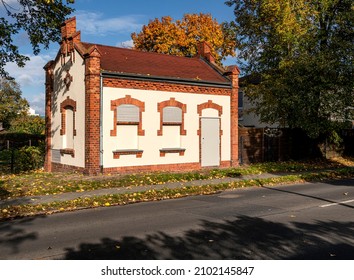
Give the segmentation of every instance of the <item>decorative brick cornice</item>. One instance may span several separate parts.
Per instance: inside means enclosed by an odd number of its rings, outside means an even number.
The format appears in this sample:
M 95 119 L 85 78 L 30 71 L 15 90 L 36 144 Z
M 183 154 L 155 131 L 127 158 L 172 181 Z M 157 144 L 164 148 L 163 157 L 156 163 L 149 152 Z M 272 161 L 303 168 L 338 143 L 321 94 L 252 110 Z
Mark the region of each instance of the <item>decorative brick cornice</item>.
M 145 132 L 142 128 L 142 114 L 145 110 L 145 103 L 139 100 L 133 98 L 129 95 L 127 95 L 123 98 L 117 99 L 111 101 L 111 109 L 114 113 L 113 124 L 113 128 L 110 133 L 111 136 L 116 136 L 117 134 L 117 117 L 118 119 L 117 112 L 117 108 L 121 105 L 128 104 L 137 106 L 139 109 L 139 116 L 138 131 L 138 135 L 140 136 L 144 136 Z
M 103 80 L 103 87 L 124 88 L 146 90 L 174 92 L 179 92 L 199 94 L 207 94 L 216 95 L 231 96 L 231 89 L 229 88 L 213 87 L 193 85 L 188 85 L 173 83 L 168 83 L 152 81 L 146 81 L 132 80 L 120 78 L 106 78 L 106 76 Z
M 186 113 L 187 109 L 187 105 L 175 100 L 175 98 L 170 98 L 170 100 L 168 100 L 158 103 L 158 107 L 157 110 L 160 114 L 160 128 L 157 133 L 158 136 L 162 136 L 163 134 L 163 124 L 164 126 L 163 119 L 163 109 L 166 107 L 177 107 L 181 109 L 182 111 L 182 121 L 180 125 L 180 134 L 183 135 L 187 135 L 187 131 L 184 128 L 184 114 Z

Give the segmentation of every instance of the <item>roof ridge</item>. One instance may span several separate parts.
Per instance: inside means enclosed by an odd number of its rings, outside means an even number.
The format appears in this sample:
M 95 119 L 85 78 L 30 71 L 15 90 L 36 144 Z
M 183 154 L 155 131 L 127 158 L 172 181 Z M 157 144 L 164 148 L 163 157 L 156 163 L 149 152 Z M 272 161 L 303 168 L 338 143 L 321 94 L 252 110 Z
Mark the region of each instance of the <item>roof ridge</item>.
M 181 59 L 191 59 L 200 60 L 200 58 L 196 56 L 189 57 L 187 56 L 181 56 L 170 54 L 161 53 L 146 51 L 136 49 L 128 48 L 121 47 L 108 45 L 94 43 L 84 42 L 80 42 L 84 44 L 95 45 L 99 47 L 101 46 L 110 48 L 117 49 L 134 52 L 144 53 L 154 55 L 164 56 L 175 57 Z

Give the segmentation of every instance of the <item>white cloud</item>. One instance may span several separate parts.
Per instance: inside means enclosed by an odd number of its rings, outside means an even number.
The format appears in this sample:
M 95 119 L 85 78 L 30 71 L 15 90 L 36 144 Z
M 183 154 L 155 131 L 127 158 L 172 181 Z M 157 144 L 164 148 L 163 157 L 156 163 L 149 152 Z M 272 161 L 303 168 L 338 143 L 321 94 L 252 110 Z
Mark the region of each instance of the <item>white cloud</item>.
M 99 36 L 103 36 L 116 33 L 125 33 L 140 30 L 143 24 L 138 22 L 142 16 L 136 15 L 130 15 L 112 18 L 105 18 L 103 14 L 99 13 L 84 11 L 76 11 L 77 24 L 78 28 L 77 29 L 82 31 L 82 33 L 92 35 Z
M 34 86 L 43 85 L 44 81 L 44 77 L 45 77 L 43 68 L 48 61 L 52 59 L 49 55 L 40 55 L 36 56 L 32 55 L 26 55 L 31 59 L 26 62 L 25 67 L 18 67 L 14 62 L 6 64 L 5 70 L 9 72 L 10 76 L 14 77 L 16 81 L 20 84 L 21 88 L 28 86 Z
M 115 45 L 118 47 L 127 48 L 133 48 L 134 46 L 133 40 L 126 40 L 128 41 L 119 42 Z
M 18 67 L 15 63 L 8 63 L 5 68 L 5 69 L 16 81 L 20 86 L 22 92 L 22 96 L 28 100 L 30 104 L 31 108 L 35 110 L 37 114 L 44 115 L 45 96 L 43 92 L 44 88 L 45 78 L 45 72 L 43 68 L 47 62 L 54 58 L 47 54 L 35 56 L 26 54 L 30 59 L 23 68 Z
M 36 114 L 43 115 L 45 114 L 45 94 L 43 93 L 39 93 L 41 94 L 36 95 L 30 99 L 28 100 L 30 104 L 30 107 L 35 110 Z

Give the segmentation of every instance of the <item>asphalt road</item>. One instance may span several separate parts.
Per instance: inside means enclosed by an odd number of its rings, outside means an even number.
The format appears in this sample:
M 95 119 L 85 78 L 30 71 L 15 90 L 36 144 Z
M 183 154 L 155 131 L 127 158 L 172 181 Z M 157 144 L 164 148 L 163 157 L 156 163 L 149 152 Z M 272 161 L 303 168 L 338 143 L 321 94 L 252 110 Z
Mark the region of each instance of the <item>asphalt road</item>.
M 346 180 L 267 188 L 248 188 L 222 192 L 215 195 L 190 197 L 186 198 L 113 207 L 100 208 L 4 222 L 0 222 L 0 259 L 179 259 L 354 259 L 354 178 Z

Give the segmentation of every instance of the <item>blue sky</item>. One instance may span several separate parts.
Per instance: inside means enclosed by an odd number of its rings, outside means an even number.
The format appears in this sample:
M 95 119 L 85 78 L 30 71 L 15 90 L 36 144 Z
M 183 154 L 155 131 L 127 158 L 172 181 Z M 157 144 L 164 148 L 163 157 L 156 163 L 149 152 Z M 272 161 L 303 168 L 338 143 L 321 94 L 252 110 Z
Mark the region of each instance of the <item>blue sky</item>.
M 131 46 L 131 33 L 140 31 L 143 25 L 148 23 L 150 19 L 159 18 L 163 16 L 170 16 L 174 19 L 181 19 L 185 13 L 206 13 L 210 14 L 220 23 L 224 21 L 228 21 L 233 20 L 233 9 L 224 4 L 225 0 L 132 0 L 128 1 L 124 0 L 76 0 L 73 6 L 76 10 L 72 15 L 77 17 L 77 29 L 81 31 L 81 37 L 82 41 L 121 47 L 124 46 Z M 22 52 L 28 55 L 31 59 L 24 68 L 19 68 L 14 64 L 8 64 L 6 68 L 8 72 L 12 75 L 21 86 L 22 94 L 30 103 L 31 107 L 38 113 L 44 115 L 44 73 L 43 66 L 50 60 L 54 59 L 59 49 L 59 44 L 52 44 L 48 50 L 42 50 L 38 56 L 34 56 L 31 51 L 31 48 L 24 34 L 19 34 L 16 39 L 21 48 Z M 225 63 L 225 65 L 235 64 L 235 59 L 228 59 Z M 16 0 L 7 0 L 7 2 L 16 2 Z M 3 13 L 2 7 L 0 13 Z

